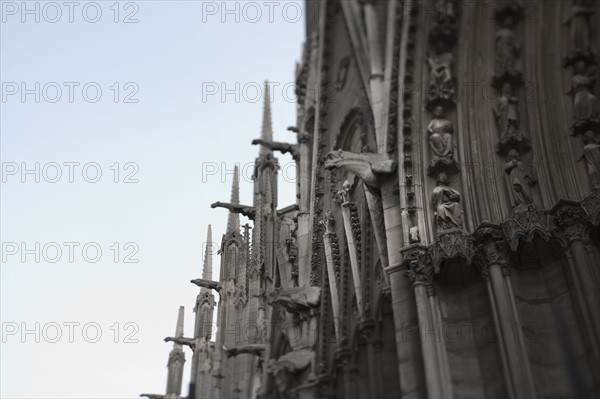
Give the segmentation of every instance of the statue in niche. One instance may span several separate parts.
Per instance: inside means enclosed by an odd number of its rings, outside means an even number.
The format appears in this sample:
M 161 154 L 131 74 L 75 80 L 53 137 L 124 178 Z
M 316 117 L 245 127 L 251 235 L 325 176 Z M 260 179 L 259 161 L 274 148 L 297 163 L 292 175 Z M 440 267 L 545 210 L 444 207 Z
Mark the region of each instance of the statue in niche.
M 461 202 L 462 198 L 461 194 L 456 190 L 448 186 L 449 182 L 446 173 L 442 171 L 438 175 L 436 180 L 437 186 L 433 189 L 432 196 L 432 206 L 434 210 L 435 222 L 438 234 L 444 231 L 460 228 L 463 226 L 463 211 Z
M 435 3 L 435 8 L 438 18 L 456 19 L 457 14 L 457 9 L 456 0 L 437 0 Z
M 505 172 L 508 178 L 509 187 L 511 191 L 511 200 L 513 208 L 518 208 L 524 206 L 533 204 L 532 188 L 537 182 L 536 176 L 531 166 L 521 162 L 519 158 L 520 156 L 517 150 L 513 149 L 508 152 L 507 161 L 504 167 Z
M 496 80 L 507 78 L 520 80 L 521 73 L 516 69 L 515 65 L 520 52 L 516 37 L 514 31 L 515 18 L 511 14 L 507 14 L 501 21 L 501 28 L 496 32 L 495 47 L 495 76 Z
M 420 242 L 420 237 L 419 230 L 418 226 L 414 226 L 409 229 L 409 236 L 410 242 L 411 244 Z
M 502 94 L 497 100 L 493 109 L 495 115 L 498 128 L 498 132 L 500 137 L 500 150 L 510 144 L 519 143 L 525 143 L 527 147 L 529 147 L 528 140 L 519 132 L 519 117 L 518 100 L 516 96 L 514 95 L 512 86 L 509 82 L 505 82 L 502 87 Z
M 429 89 L 428 97 L 429 101 L 434 101 L 439 98 L 445 100 L 453 100 L 455 93 L 455 88 L 453 74 L 453 66 L 454 62 L 452 53 L 446 50 L 446 44 L 439 40 L 435 45 L 435 55 L 428 55 L 427 62 L 430 68 Z
M 583 154 L 579 160 L 585 160 L 588 168 L 588 173 L 591 179 L 592 187 L 600 187 L 600 145 L 594 131 L 587 131 L 583 136 L 583 144 L 584 142 Z
M 572 51 L 581 50 L 590 50 L 590 45 L 591 30 L 590 27 L 590 16 L 594 13 L 589 0 L 573 0 L 570 17 L 565 23 L 570 25 L 570 31 L 571 49 Z
M 572 92 L 574 97 L 573 110 L 573 123 L 572 127 L 574 134 L 582 133 L 582 129 L 587 129 L 590 124 L 597 124 L 599 121 L 597 97 L 592 93 L 595 83 L 593 76 L 597 68 L 588 68 L 587 63 L 582 60 L 578 60 L 574 66 L 574 75 L 572 79 Z
M 450 172 L 454 172 L 458 170 L 457 163 L 454 158 L 454 138 L 453 140 L 454 127 L 452 123 L 444 117 L 444 107 L 437 105 L 432 113 L 434 117 L 430 122 L 428 126 L 428 138 L 432 153 L 432 157 L 429 168 L 430 174 L 436 174 L 440 169 L 445 170 Z

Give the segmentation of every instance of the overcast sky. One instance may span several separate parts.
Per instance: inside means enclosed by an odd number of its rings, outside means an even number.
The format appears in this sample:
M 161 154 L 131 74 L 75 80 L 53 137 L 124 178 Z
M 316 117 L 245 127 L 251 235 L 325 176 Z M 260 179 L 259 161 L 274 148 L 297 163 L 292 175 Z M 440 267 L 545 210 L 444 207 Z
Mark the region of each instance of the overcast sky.
M 229 200 L 233 166 L 239 162 L 242 171 L 241 202 L 252 203 L 251 165 L 259 149 L 249 143 L 260 135 L 262 112 L 262 84 L 266 78 L 273 82 L 272 103 L 275 140 L 294 142 L 295 138 L 285 127 L 295 124 L 294 72 L 304 37 L 302 2 L 105 1 L 64 3 L 2 1 L 1 38 L 1 149 L 2 171 L 1 210 L 1 303 L 2 343 L 0 397 L 11 398 L 134 398 L 142 392 L 164 393 L 169 345 L 161 340 L 174 332 L 178 306 L 186 306 L 185 334 L 193 334 L 193 306 L 197 290 L 188 280 L 200 277 L 207 226 L 212 223 L 214 239 L 219 242 L 226 226 L 227 211 L 210 209 L 210 202 Z M 280 208 L 294 202 L 294 183 L 280 178 Z M 291 157 L 280 157 L 283 172 L 292 177 Z M 191 354 L 188 350 L 183 393 L 187 394 Z M 220 261 L 215 257 L 215 278 Z

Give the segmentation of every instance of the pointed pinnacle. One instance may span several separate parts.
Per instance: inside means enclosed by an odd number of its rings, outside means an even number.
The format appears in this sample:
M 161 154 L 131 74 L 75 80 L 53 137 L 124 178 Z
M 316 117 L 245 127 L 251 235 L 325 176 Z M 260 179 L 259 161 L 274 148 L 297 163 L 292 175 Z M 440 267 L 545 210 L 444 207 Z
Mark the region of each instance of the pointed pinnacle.
M 175 336 L 178 337 L 183 337 L 184 321 L 184 306 L 180 306 L 177 321 L 176 331 Z
M 234 176 L 232 185 L 231 198 L 231 204 L 235 205 L 239 205 L 239 172 L 237 164 L 234 169 Z M 227 225 L 227 229 L 226 233 L 230 234 L 234 232 L 239 234 L 240 219 L 238 214 L 231 212 L 229 212 Z
M 212 280 L 213 257 L 212 250 L 213 250 L 212 243 L 212 231 L 210 223 L 208 226 L 206 246 L 205 249 L 205 256 L 204 261 L 202 278 L 208 280 Z
M 272 125 L 271 108 L 271 103 L 269 87 L 268 81 L 265 81 L 264 86 L 263 94 L 264 94 L 263 119 L 262 124 L 261 139 L 267 141 L 273 141 Z M 260 155 L 271 153 L 271 150 L 265 147 L 266 146 L 261 146 L 260 151 Z

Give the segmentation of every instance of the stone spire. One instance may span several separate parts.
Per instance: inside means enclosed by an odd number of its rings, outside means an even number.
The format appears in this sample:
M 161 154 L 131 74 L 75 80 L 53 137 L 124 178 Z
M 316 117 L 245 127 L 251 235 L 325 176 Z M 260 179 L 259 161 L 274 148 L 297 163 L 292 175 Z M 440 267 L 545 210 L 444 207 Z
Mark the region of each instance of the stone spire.
M 183 378 L 183 368 L 185 361 L 185 356 L 181 344 L 174 342 L 173 348 L 170 352 L 167 366 L 168 370 L 166 395 L 167 399 L 172 397 L 178 398 L 181 393 Z M 179 338 L 183 338 L 184 318 L 184 306 L 180 306 L 177 321 L 175 337 Z
M 203 271 L 202 278 L 206 280 L 212 280 L 213 258 L 212 249 L 213 251 L 212 244 L 212 231 L 210 223 L 208 226 L 206 246 L 205 249 L 205 253 Z
M 180 306 L 177 321 L 176 328 L 175 337 L 179 338 L 183 337 L 184 331 L 184 306 Z M 174 348 L 177 347 L 181 348 L 181 344 L 174 343 Z
M 263 119 L 262 124 L 261 139 L 269 142 L 273 140 L 272 124 L 271 111 L 271 103 L 269 87 L 268 81 L 265 81 L 263 90 L 264 98 Z M 272 152 L 270 149 L 264 146 L 261 146 L 259 154 L 261 155 L 265 155 Z
M 235 205 L 239 205 L 239 170 L 237 164 L 234 169 L 234 174 L 232 186 L 231 197 L 231 204 Z M 228 216 L 227 229 L 226 234 L 239 233 L 240 219 L 238 214 L 230 211 Z

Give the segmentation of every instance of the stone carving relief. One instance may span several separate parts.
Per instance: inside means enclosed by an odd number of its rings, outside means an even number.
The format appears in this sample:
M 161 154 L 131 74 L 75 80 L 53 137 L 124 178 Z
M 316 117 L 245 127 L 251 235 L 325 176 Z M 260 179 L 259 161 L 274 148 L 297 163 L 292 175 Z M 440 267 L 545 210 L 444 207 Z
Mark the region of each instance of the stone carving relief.
M 594 12 L 592 8 L 593 1 L 589 0 L 572 0 L 571 13 L 568 19 L 565 23 L 570 26 L 570 45 L 572 51 L 583 50 L 590 50 L 590 45 L 591 30 L 590 27 L 591 22 L 590 20 Z
M 579 160 L 585 162 L 590 179 L 592 187 L 596 188 L 600 187 L 600 143 L 593 131 L 587 131 L 583 136 L 583 141 L 584 145 L 583 150 L 583 154 Z
M 283 398 L 290 398 L 293 381 L 297 375 L 310 366 L 310 373 L 308 380 L 315 379 L 314 375 L 315 365 L 315 352 L 309 349 L 298 349 L 281 356 L 277 359 L 272 359 L 269 361 L 266 369 L 268 374 L 273 375 L 278 390 Z
M 458 191 L 448 186 L 448 180 L 445 172 L 440 172 L 436 178 L 437 185 L 433 190 L 431 201 L 434 212 L 436 229 L 437 234 L 450 230 L 463 228 L 463 217 L 462 196 Z
M 454 152 L 455 145 L 453 136 L 454 132 L 454 124 L 444 117 L 444 108 L 438 105 L 433 112 L 434 117 L 430 122 L 428 126 L 428 137 L 431 150 L 431 160 L 428 169 L 429 176 L 435 175 L 442 171 L 448 174 L 456 173 L 459 169 L 458 163 L 455 159 Z
M 538 182 L 534 171 L 530 165 L 526 164 L 519 159 L 519 152 L 513 149 L 509 151 L 504 169 L 507 176 L 511 198 L 511 202 L 513 207 L 516 211 L 528 205 L 534 204 L 533 192 L 532 188 Z
M 496 101 L 493 109 L 498 129 L 499 137 L 499 142 L 497 146 L 497 152 L 505 153 L 512 148 L 517 148 L 524 152 L 530 148 L 529 140 L 520 132 L 519 128 L 520 122 L 519 107 L 518 98 L 514 95 L 511 83 L 505 82 L 502 87 L 501 94 Z

